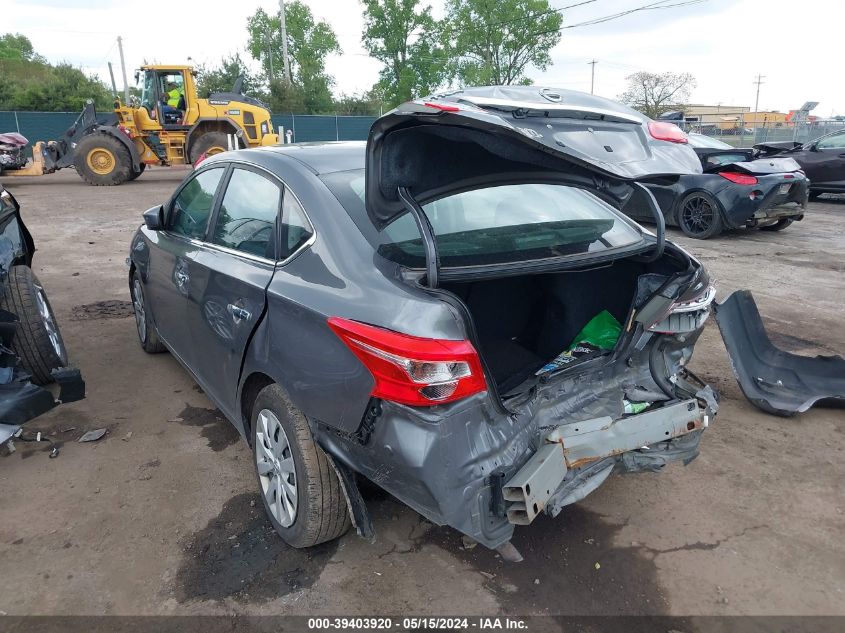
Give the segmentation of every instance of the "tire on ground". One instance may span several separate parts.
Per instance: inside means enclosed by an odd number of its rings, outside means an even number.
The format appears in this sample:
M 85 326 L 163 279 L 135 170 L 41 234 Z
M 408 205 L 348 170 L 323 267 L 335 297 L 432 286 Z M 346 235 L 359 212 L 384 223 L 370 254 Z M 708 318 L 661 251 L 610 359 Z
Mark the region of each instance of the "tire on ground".
M 219 148 L 224 152 L 228 147 L 228 141 L 227 134 L 217 131 L 208 131 L 203 134 L 197 139 L 193 141 L 190 150 L 190 158 L 192 164 L 196 162 L 201 155 L 213 148 Z M 216 151 L 212 153 L 220 153 Z
M 108 134 L 101 132 L 97 132 L 84 136 L 79 142 L 75 150 L 74 165 L 78 173 L 87 183 L 97 186 L 112 186 L 121 184 L 130 179 L 132 172 L 132 160 L 128 148 L 118 139 Z
M 3 284 L 0 307 L 18 316 L 19 324 L 12 345 L 13 351 L 20 357 L 22 366 L 32 374 L 32 381 L 37 384 L 49 384 L 54 380 L 51 374 L 53 369 L 67 365 L 67 352 L 54 314 L 41 285 L 37 277 L 28 266 L 20 265 L 12 267 Z M 51 330 L 54 336 L 52 341 L 50 335 Z
M 792 224 L 794 220 L 790 218 L 781 218 L 775 223 L 770 225 L 758 227 L 764 231 L 780 231 L 788 227 Z
M 272 411 L 279 420 L 288 440 L 296 471 L 297 510 L 294 522 L 287 528 L 282 526 L 273 515 L 262 490 L 255 457 L 253 460 L 260 494 L 268 517 L 279 535 L 290 545 L 297 548 L 309 547 L 335 539 L 347 532 L 351 525 L 345 494 L 329 456 L 314 442 L 309 425 L 303 413 L 292 404 L 286 392 L 278 384 L 271 384 L 260 391 L 253 405 L 251 415 L 253 450 L 257 450 L 258 414 L 265 409 Z
M 130 175 L 128 179 L 130 181 L 137 179 L 144 171 L 146 167 L 146 163 L 140 163 L 140 167 L 138 171 L 131 170 Z
M 677 224 L 683 233 L 689 237 L 697 239 L 708 239 L 720 234 L 723 229 L 723 224 L 720 206 L 717 200 L 711 195 L 703 191 L 696 191 L 688 194 L 683 198 L 678 206 L 676 217 Z M 700 227 L 703 230 L 695 231 L 696 226 L 691 226 L 689 222 L 685 217 L 685 209 L 687 205 L 692 203 L 697 199 L 704 202 L 712 208 L 712 215 L 709 224 L 706 228 Z

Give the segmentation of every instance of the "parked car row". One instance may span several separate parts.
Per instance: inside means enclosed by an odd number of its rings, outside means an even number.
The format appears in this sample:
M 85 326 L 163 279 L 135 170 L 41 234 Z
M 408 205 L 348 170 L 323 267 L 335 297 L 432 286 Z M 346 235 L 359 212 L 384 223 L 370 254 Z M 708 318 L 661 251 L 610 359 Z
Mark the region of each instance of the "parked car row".
M 257 484 L 268 516 L 282 538 L 300 548 L 337 538 L 353 524 L 361 535 L 372 536 L 372 523 L 357 480 L 367 478 L 437 524 L 449 525 L 512 561 L 520 557 L 509 541 L 516 525 L 528 525 L 542 512 L 554 515 L 599 487 L 610 474 L 661 470 L 670 462 L 690 463 L 698 454 L 702 435 L 718 411 L 717 394 L 687 369 L 696 340 L 714 309 L 742 389 L 757 406 L 780 415 L 791 415 L 824 398 L 845 398 L 845 384 L 829 379 L 832 363 L 786 355 L 771 347 L 749 293 L 736 293 L 719 305 L 704 265 L 665 237 L 665 222 L 677 217 L 679 208 L 661 189 L 682 181 L 711 197 L 715 214 L 726 201 L 749 198 L 724 226 L 751 221 L 775 227 L 783 218 L 773 208 L 806 202 L 806 178 L 786 159 L 768 169 L 752 156 L 693 151 L 678 127 L 656 123 L 615 102 L 572 91 L 511 86 L 464 89 L 405 104 L 374 122 L 368 141 L 282 146 L 222 153 L 207 158 L 164 204 L 150 208 L 131 243 L 128 277 L 140 343 L 146 352 L 171 351 L 252 447 Z M 647 232 L 619 209 L 649 217 L 657 231 Z

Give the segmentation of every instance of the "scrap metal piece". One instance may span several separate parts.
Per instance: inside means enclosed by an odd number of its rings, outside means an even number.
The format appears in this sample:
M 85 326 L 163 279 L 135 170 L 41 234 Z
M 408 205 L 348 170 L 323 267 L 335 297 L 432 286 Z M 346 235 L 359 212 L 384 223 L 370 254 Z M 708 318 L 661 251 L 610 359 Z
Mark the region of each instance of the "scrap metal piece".
M 504 561 L 512 563 L 517 563 L 522 562 L 524 558 L 513 544 L 508 540 L 507 542 L 503 543 L 495 548 L 496 550 L 501 556 Z
M 84 435 L 79 438 L 78 442 L 84 443 L 96 441 L 102 438 L 106 434 L 107 430 L 106 428 L 101 428 L 86 432 Z
M 752 404 L 765 412 L 786 417 L 805 411 L 816 404 L 825 401 L 845 402 L 845 359 L 838 355 L 809 357 L 784 352 L 772 344 L 765 330 L 756 304 L 749 290 L 734 291 L 722 304 L 714 304 L 717 322 L 730 359 L 733 372 L 743 393 Z

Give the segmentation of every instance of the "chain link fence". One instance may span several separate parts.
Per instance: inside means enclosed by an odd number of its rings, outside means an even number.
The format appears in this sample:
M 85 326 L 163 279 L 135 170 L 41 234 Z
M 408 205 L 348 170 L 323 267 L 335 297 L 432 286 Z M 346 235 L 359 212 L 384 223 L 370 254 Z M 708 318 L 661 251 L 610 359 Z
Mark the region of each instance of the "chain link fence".
M 746 122 L 741 115 L 734 121 L 710 123 L 706 122 L 672 121 L 687 132 L 698 133 L 717 139 L 736 147 L 749 147 L 758 143 L 777 142 L 790 142 L 807 143 L 832 132 L 845 131 L 845 120 L 820 120 L 795 123 L 784 121 L 760 123 L 754 122 Z

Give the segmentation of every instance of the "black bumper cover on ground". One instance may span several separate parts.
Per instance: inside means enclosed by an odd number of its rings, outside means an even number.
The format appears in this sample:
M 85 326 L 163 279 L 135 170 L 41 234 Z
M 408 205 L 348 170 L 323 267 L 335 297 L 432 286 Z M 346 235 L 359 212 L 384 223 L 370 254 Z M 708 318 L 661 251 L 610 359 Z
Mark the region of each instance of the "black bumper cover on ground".
M 765 330 L 756 304 L 750 291 L 743 290 L 732 293 L 723 303 L 715 305 L 716 319 L 731 361 L 732 368 L 741 389 L 750 402 L 765 412 L 781 416 L 790 416 L 807 410 L 815 404 L 830 401 L 845 405 L 845 360 L 840 356 L 817 356 L 813 358 L 784 352 L 772 344 Z

